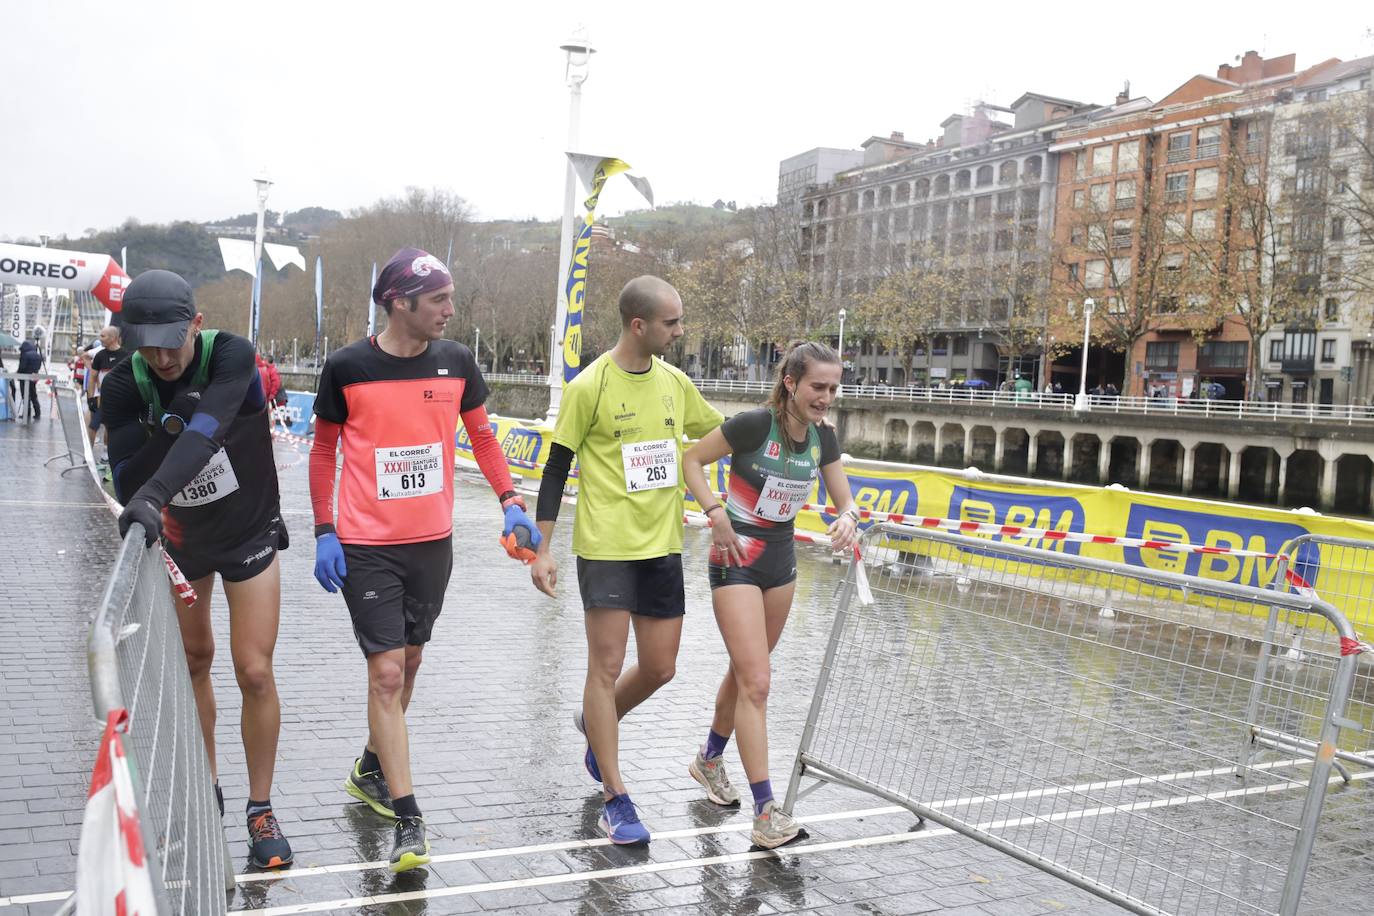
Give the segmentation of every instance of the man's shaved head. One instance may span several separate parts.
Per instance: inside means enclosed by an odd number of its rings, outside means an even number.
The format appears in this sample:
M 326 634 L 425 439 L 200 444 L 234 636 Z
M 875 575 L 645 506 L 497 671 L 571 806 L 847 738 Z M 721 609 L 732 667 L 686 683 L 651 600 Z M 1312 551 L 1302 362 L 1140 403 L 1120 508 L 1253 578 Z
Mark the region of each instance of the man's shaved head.
M 120 346 L 121 342 L 121 337 L 120 330 L 112 324 L 103 328 L 98 335 L 102 345 L 108 349 Z
M 644 275 L 631 280 L 621 291 L 618 302 L 623 327 L 628 327 L 633 319 L 638 318 L 646 322 L 654 319 L 662 306 L 680 301 L 679 295 L 673 286 L 661 278 L 649 275 Z

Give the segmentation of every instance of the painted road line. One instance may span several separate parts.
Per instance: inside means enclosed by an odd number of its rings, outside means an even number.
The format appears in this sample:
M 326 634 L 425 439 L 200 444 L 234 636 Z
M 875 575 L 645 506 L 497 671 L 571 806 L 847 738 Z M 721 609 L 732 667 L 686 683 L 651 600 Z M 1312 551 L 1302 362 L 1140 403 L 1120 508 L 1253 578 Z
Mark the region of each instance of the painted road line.
M 930 807 L 936 810 L 1002 802 L 1054 797 L 1058 795 L 1134 787 L 1145 783 L 1174 783 L 1226 775 L 1234 772 L 1234 764 L 1221 767 L 1156 775 L 1146 775 L 1059 787 L 1015 791 L 986 796 L 972 796 L 932 803 Z M 432 863 L 456 862 L 604 847 L 611 845 L 609 839 L 601 837 L 542 844 L 477 850 L 432 856 Z M 288 870 L 253 872 L 236 875 L 236 882 L 242 884 L 280 881 L 284 879 L 388 869 L 387 860 L 292 868 Z M 809 815 L 804 819 L 807 824 L 814 824 L 911 812 L 902 806 L 891 805 L 879 807 Z M 747 831 L 753 828 L 749 820 L 740 820 L 729 824 L 654 832 L 659 839 L 679 839 Z M 59 891 L 47 893 L 0 898 L 0 907 L 65 900 L 71 892 Z M 1249 769 L 1260 771 L 1310 763 L 1306 758 L 1289 758 L 1252 765 Z M 1291 782 L 1276 788 L 1299 788 L 1306 784 Z
M 294 916 L 298 914 L 341 911 L 363 907 L 563 884 L 580 883 L 636 875 L 650 874 L 772 858 L 781 859 L 839 850 L 921 841 L 952 835 L 956 831 L 941 827 L 915 832 L 911 831 L 823 843 L 805 844 L 766 851 L 760 850 L 588 871 L 430 889 L 247 910 L 230 911 L 247 916 Z M 1120 806 L 1101 806 L 1040 816 L 1028 816 L 990 821 L 973 825 L 973 829 L 986 832 L 1081 820 L 1099 816 L 1183 806 L 1200 802 L 1267 794 L 1297 788 L 1301 785 L 1287 782 L 1257 787 L 1250 787 L 1157 799 Z M 1354 775 L 1351 780 L 1374 778 L 1374 770 Z M 1329 782 L 1341 782 L 1341 777 L 1335 776 Z

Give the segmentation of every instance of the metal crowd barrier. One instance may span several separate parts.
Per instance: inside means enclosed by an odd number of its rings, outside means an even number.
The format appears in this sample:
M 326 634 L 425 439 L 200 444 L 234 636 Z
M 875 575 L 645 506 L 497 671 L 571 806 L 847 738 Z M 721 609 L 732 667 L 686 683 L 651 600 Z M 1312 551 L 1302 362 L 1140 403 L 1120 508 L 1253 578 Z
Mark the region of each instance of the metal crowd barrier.
M 45 461 L 45 467 L 55 461 L 66 460 L 69 465 L 61 470 L 60 476 L 87 468 L 84 454 L 88 443 L 86 428 L 85 413 L 79 404 L 81 394 L 74 387 L 53 384 L 53 399 L 64 437 L 65 451 L 51 457 Z
M 1374 746 L 1374 701 L 1353 628 L 1343 614 L 1312 592 L 1270 591 L 1078 556 L 1074 544 L 1050 549 L 890 524 L 872 527 L 863 539 L 873 603 L 861 604 L 855 565 L 845 582 L 785 800 L 786 809 L 826 782 L 865 790 L 1141 914 L 1367 913 L 1374 893 L 1373 769 L 1343 776 L 1332 765 L 1343 754 L 1364 758 Z M 1303 639 L 1296 652 L 1289 634 L 1265 627 L 1272 608 L 1281 621 L 1302 624 Z M 1237 744 L 1262 732 L 1290 738 L 1236 757 Z
M 142 526 L 134 523 L 122 543 L 88 636 L 88 661 L 95 717 L 103 723 L 109 711 L 123 706 L 131 714 L 125 747 L 134 772 L 141 826 L 160 913 L 189 914 L 225 914 L 228 891 L 234 887 L 234 870 L 218 809 L 165 564 L 159 550 L 146 548 Z

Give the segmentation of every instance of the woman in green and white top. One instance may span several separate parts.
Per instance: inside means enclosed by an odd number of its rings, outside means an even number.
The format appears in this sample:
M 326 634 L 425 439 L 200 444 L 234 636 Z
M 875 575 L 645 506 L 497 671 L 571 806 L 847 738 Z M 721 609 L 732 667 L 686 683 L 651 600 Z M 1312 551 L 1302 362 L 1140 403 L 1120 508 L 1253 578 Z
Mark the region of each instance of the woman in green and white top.
M 827 531 L 836 550 L 848 551 L 856 541 L 858 517 L 833 427 L 823 422 L 840 386 L 841 366 L 838 355 L 825 344 L 806 342 L 792 345 L 778 366 L 776 383 L 767 406 L 734 416 L 694 445 L 684 457 L 684 476 L 688 487 L 713 524 L 709 574 L 716 619 L 732 661 L 718 692 L 709 736 L 689 767 L 690 774 L 705 786 L 710 800 L 721 805 L 738 804 L 739 796 L 724 772 L 721 755 L 731 733 L 738 733 L 740 754 L 754 799 L 753 842 L 769 849 L 796 839 L 801 826 L 774 803 L 768 768 L 766 708 L 770 682 L 769 654 L 778 641 L 791 608 L 795 587 L 794 520 L 819 475 L 840 512 Z M 705 476 L 704 467 L 729 455 L 732 462 L 726 502 L 718 502 Z

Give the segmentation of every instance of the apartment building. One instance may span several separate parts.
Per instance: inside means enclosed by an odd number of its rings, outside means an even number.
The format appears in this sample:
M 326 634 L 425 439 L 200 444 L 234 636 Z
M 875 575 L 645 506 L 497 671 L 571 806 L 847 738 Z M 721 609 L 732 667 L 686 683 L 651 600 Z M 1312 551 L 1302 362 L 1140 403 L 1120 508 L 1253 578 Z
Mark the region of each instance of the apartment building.
M 1245 397 L 1250 341 L 1246 324 L 1231 316 L 1229 271 L 1259 269 L 1234 257 L 1242 221 L 1231 211 L 1237 162 L 1262 163 L 1268 110 L 1280 92 L 1293 87 L 1296 61 L 1292 55 L 1266 59 L 1249 51 L 1238 65 L 1221 65 L 1215 77 L 1197 74 L 1157 102 L 1129 104 L 1086 125 L 1061 131 L 1050 151 L 1060 159 L 1054 288 L 1066 292 L 1065 313 L 1072 318 L 1080 300 L 1091 297 L 1096 304 L 1088 386 L 1121 378 L 1123 393 L 1188 397 L 1210 390 L 1229 398 Z M 1068 352 L 1052 371 L 1077 378 L 1081 347 Z
M 1371 154 L 1371 119 L 1374 115 L 1373 57 L 1350 61 L 1327 61 L 1301 72 L 1291 89 L 1279 93 L 1273 108 L 1267 172 L 1269 198 L 1275 202 L 1275 230 L 1285 241 L 1297 285 L 1308 295 L 1269 329 L 1260 342 L 1262 397 L 1272 401 L 1374 404 L 1374 288 L 1369 279 L 1374 253 L 1374 235 L 1369 202 L 1374 199 L 1374 158 Z
M 836 174 L 831 182 L 810 188 L 801 197 L 801 249 L 812 278 L 813 294 L 833 302 L 837 311 L 873 290 L 888 274 L 908 269 L 918 251 L 948 260 L 969 275 L 992 274 L 1009 262 L 1046 258 L 1057 178 L 1047 151 L 1057 128 L 1099 109 L 1095 105 L 1028 92 L 1005 108 L 979 102 L 969 114 L 953 114 L 942 122 L 940 135 L 923 143 L 908 142 L 901 132 L 864 141 L 865 165 Z M 908 378 L 903 358 L 856 334 L 845 355 L 857 378 L 899 386 L 937 384 L 977 379 L 993 384 L 1019 373 L 1038 378 L 1042 343 L 1012 346 L 1005 337 L 1019 296 L 991 285 L 942 304 L 930 327 L 924 328 Z

